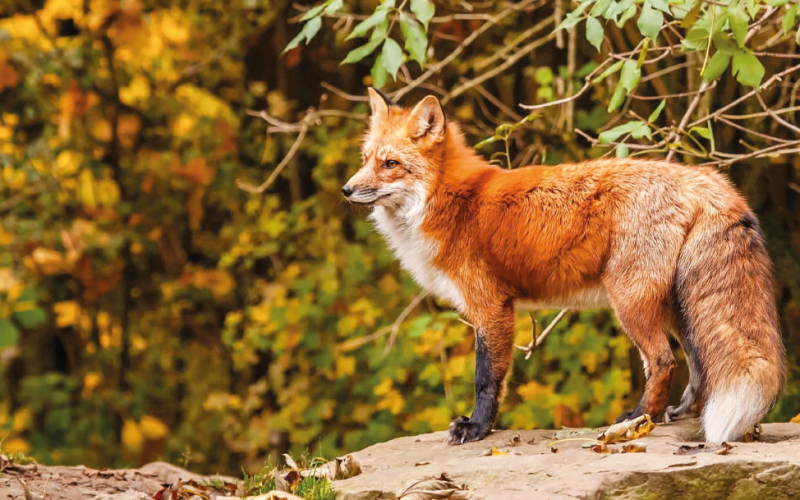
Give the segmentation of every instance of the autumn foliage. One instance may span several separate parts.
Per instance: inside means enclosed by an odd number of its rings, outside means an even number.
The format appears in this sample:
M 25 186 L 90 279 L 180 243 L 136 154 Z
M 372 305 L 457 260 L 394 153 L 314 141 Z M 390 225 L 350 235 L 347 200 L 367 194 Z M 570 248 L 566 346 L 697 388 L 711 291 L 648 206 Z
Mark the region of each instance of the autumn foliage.
M 427 297 L 401 316 L 420 293 L 358 211 L 341 201 L 340 185 L 357 169 L 366 113 L 365 86 L 378 83 L 397 90 L 445 57 L 506 7 L 498 4 L 470 14 L 452 2 L 432 2 L 412 1 L 401 24 L 382 22 L 346 41 L 354 26 L 375 14 L 380 2 L 324 2 L 338 8 L 299 20 L 314 3 L 188 0 L 6 0 L 0 2 L 0 437 L 3 450 L 25 452 L 44 462 L 113 466 L 165 459 L 206 471 L 256 470 L 285 451 L 330 457 L 400 435 L 445 430 L 452 418 L 472 407 L 473 333 L 447 306 Z M 529 30 L 553 11 L 546 1 L 532 10 L 507 14 L 412 95 L 462 87 L 446 106 L 449 115 L 462 120 L 473 144 L 484 139 L 483 153 L 546 163 L 600 156 L 607 151 L 576 137 L 567 123 L 596 135 L 610 120 L 611 83 L 575 103 L 574 114 L 525 119 L 516 102 L 548 103 L 576 91 L 597 64 L 597 32 L 573 39 L 579 64 L 569 67 L 553 28 Z M 499 426 L 519 428 L 602 425 L 634 404 L 640 384 L 635 353 L 608 311 L 570 313 L 529 360 L 517 356 Z M 784 155 L 733 168 L 730 173 L 761 216 L 777 268 L 779 301 L 790 354 L 800 340 L 800 265 L 798 163 Z M 511 41 L 542 38 L 541 45 L 476 87 L 463 80 L 487 72 L 493 56 Z M 302 129 L 306 137 L 266 192 L 255 195 L 238 188 L 237 179 L 259 185 L 286 156 Z M 785 419 L 800 412 L 795 372 L 774 416 Z M 636 48 L 642 36 L 608 24 L 608 36 L 619 50 Z M 533 332 L 531 317 L 517 315 L 517 344 L 527 345 Z M 353 64 L 338 64 L 363 43 L 375 45 Z M 647 135 L 635 126 L 609 140 L 632 140 Z M 539 332 L 557 311 L 535 313 Z M 663 113 L 673 119 L 683 104 L 670 102 Z M 662 81 L 681 90 L 684 80 L 670 74 Z M 782 60 L 766 67 L 767 77 L 781 69 Z M 628 107 L 647 117 L 657 102 L 645 108 Z M 295 46 L 281 53 L 305 29 Z

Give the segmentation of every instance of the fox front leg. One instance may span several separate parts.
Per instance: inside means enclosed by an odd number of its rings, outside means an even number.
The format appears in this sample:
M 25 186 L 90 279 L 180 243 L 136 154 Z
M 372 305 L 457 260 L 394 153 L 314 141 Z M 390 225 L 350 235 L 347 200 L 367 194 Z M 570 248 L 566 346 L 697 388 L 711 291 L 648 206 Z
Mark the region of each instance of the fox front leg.
M 475 406 L 471 417 L 460 417 L 451 423 L 448 439 L 449 444 L 459 445 L 467 442 L 481 440 L 491 432 L 503 395 L 505 380 L 510 364 L 513 351 L 513 306 L 507 306 L 500 312 L 491 316 L 485 325 L 477 328 L 475 341 L 476 351 L 475 394 Z

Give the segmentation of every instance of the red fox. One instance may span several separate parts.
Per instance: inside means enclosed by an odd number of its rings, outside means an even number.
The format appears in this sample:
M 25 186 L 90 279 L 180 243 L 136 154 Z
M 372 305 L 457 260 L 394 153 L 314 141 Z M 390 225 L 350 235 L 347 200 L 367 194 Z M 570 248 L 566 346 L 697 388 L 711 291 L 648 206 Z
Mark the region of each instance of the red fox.
M 488 164 L 468 146 L 458 124 L 447 120 L 439 100 L 429 95 L 412 109 L 401 108 L 370 88 L 371 122 L 363 144 L 363 165 L 341 190 L 351 203 L 372 206 L 371 219 L 403 266 L 425 290 L 449 302 L 476 327 L 475 407 L 471 417 L 459 417 L 450 427 L 448 440 L 452 445 L 482 439 L 492 431 L 513 353 L 515 305 L 523 302 L 544 308 L 613 308 L 621 326 L 641 353 L 646 379 L 643 395 L 635 409 L 622 415 L 618 421 L 664 411 L 676 362 L 667 335 L 672 335 L 682 345 L 691 375 L 678 407 L 666 407 L 665 421 L 701 415 L 706 441 L 720 442 L 739 438 L 772 408 L 784 382 L 785 355 L 773 293 L 771 264 L 757 218 L 727 179 L 716 170 L 655 160 L 603 159 L 556 166 L 531 166 L 508 171 Z

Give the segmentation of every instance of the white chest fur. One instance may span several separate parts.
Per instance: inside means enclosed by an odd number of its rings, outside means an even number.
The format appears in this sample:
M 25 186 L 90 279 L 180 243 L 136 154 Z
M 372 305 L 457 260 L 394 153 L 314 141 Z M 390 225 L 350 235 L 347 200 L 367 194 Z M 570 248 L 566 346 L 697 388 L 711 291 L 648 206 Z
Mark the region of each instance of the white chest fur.
M 403 210 L 392 212 L 381 206 L 376 206 L 370 217 L 376 228 L 385 238 L 389 247 L 405 269 L 410 273 L 416 282 L 428 292 L 451 303 L 458 311 L 463 311 L 465 306 L 462 293 L 444 271 L 435 267 L 432 262 L 439 249 L 437 243 L 424 235 L 420 227 L 424 218 L 425 205 L 423 201 Z

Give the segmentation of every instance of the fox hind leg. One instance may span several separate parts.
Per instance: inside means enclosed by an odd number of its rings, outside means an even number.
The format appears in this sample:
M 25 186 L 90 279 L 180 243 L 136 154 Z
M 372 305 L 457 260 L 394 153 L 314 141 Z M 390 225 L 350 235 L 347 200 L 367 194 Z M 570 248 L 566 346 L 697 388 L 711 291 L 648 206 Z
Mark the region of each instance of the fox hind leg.
M 703 390 L 701 384 L 701 367 L 698 363 L 698 359 L 695 350 L 692 339 L 686 336 L 692 334 L 684 329 L 682 332 L 683 337 L 681 344 L 683 348 L 689 371 L 689 381 L 682 395 L 680 402 L 677 406 L 670 406 L 666 409 L 664 417 L 666 423 L 687 418 L 699 417 L 702 411 L 704 401 Z

